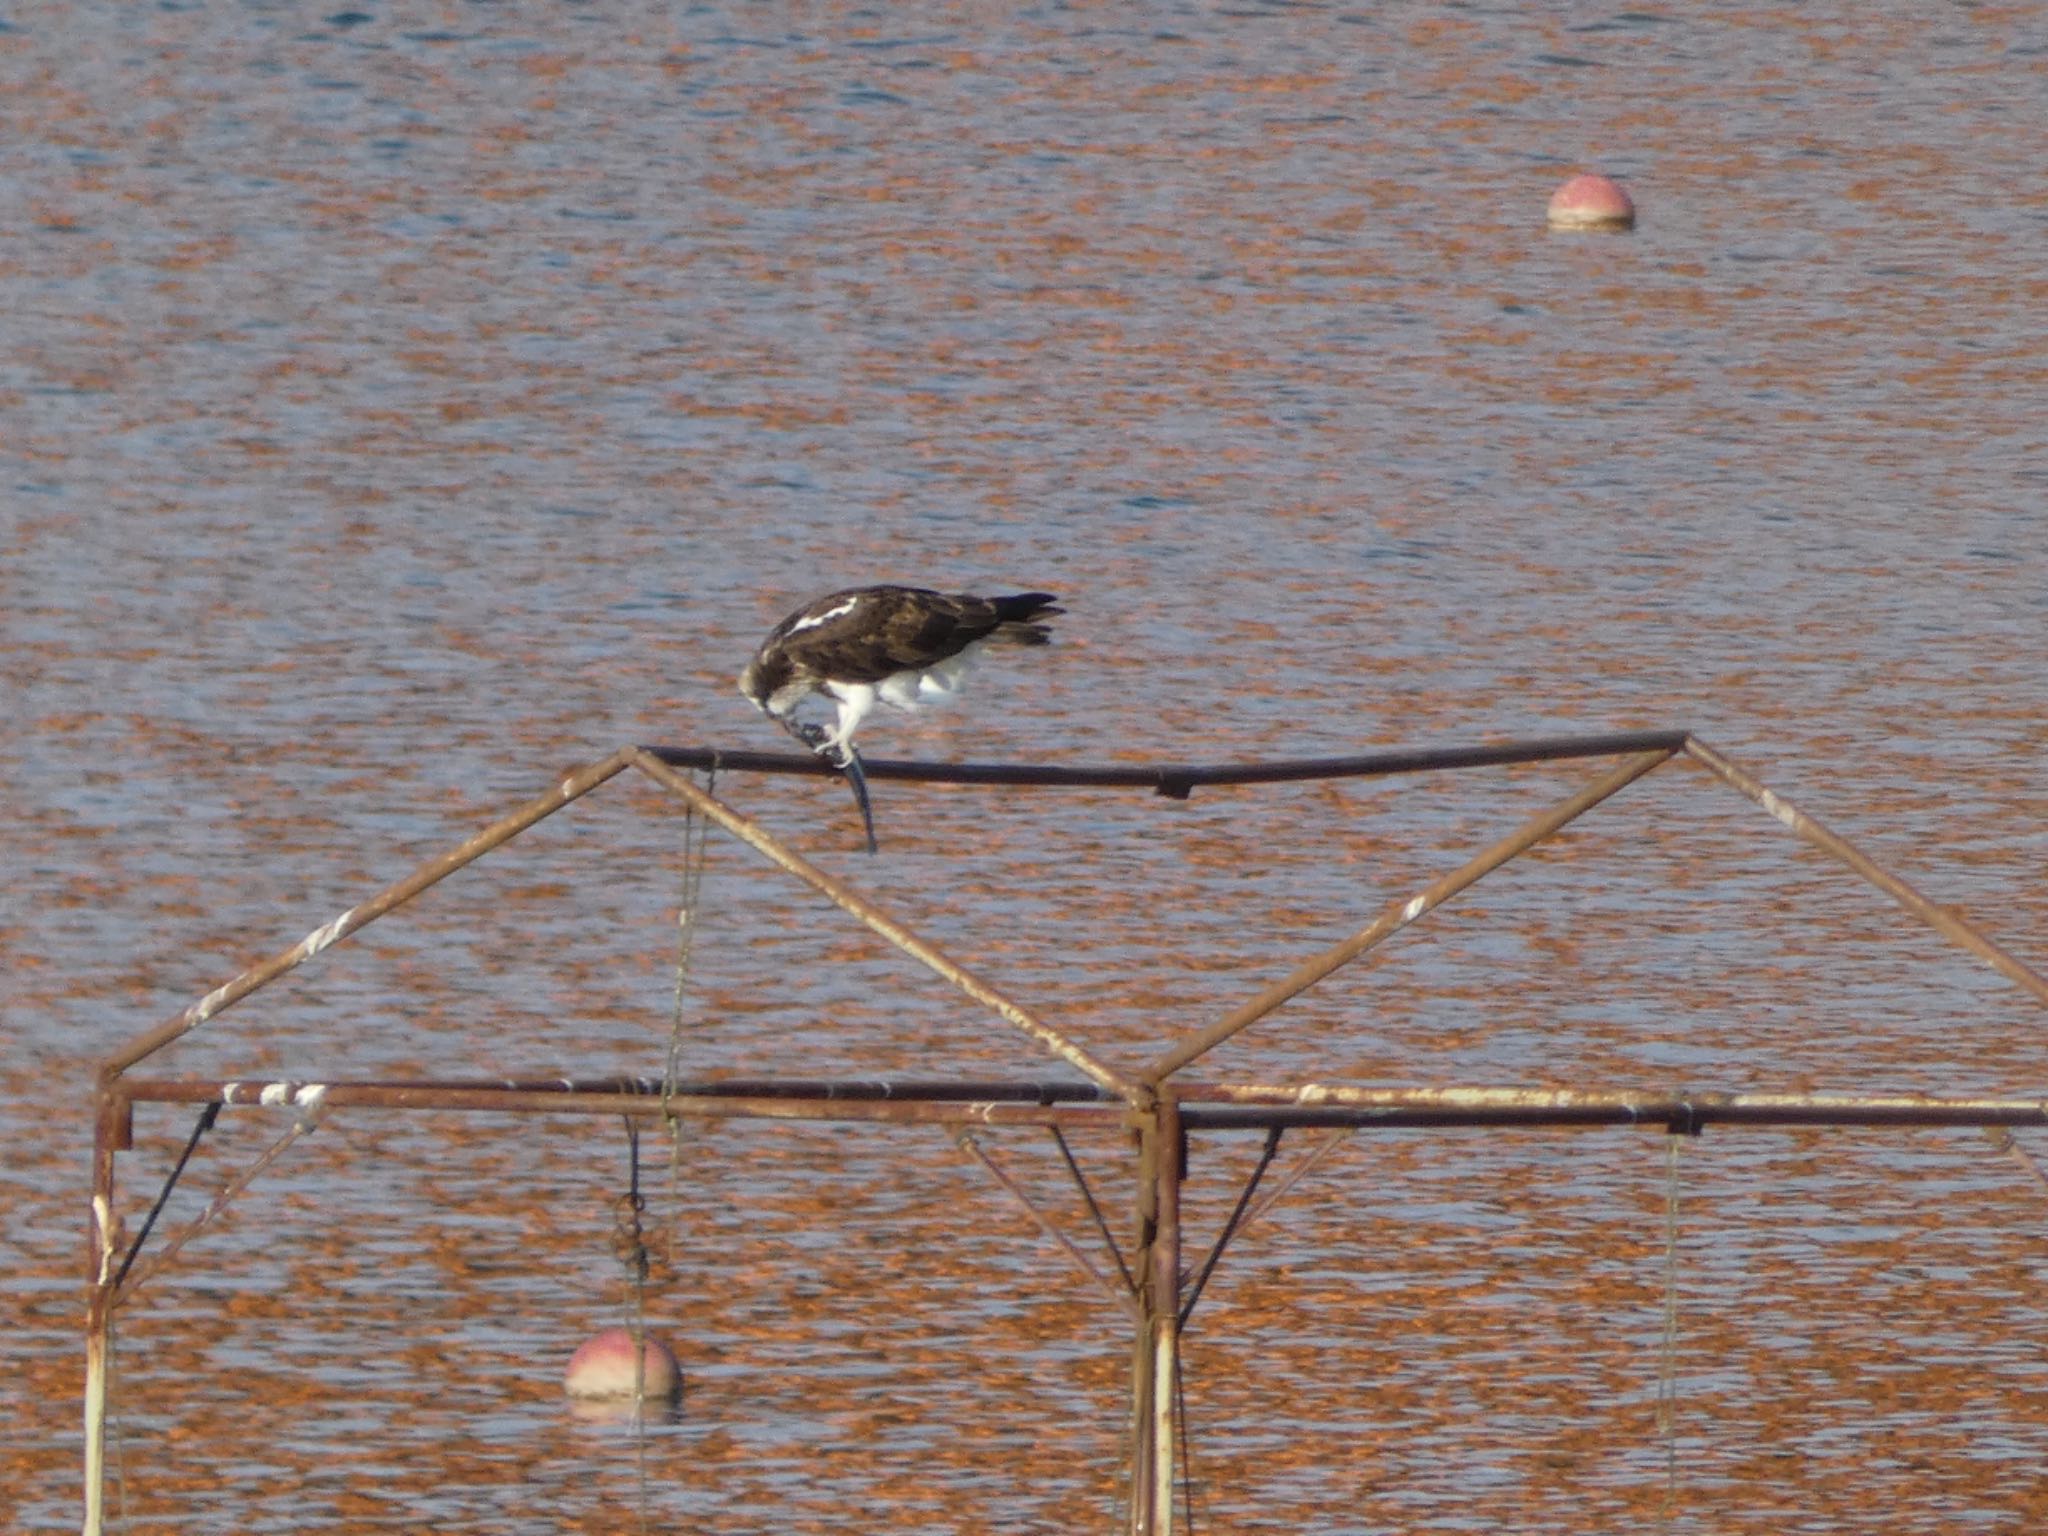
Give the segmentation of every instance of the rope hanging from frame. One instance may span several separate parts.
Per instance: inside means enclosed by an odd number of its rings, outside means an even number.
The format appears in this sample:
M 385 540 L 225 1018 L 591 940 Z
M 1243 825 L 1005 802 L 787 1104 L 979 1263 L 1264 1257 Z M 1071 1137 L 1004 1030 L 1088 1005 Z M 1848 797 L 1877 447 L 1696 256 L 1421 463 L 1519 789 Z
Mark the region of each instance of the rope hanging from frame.
M 646 1201 L 641 1188 L 642 1164 L 638 1121 L 630 1115 L 622 1117 L 628 1140 L 628 1190 L 613 1202 L 612 1247 L 626 1278 L 627 1330 L 634 1353 L 633 1403 L 636 1451 L 638 1529 L 644 1536 L 651 1528 L 647 1422 L 647 1290 L 653 1262 L 647 1240 Z M 675 1210 L 681 1146 L 680 1123 L 671 1106 L 680 1084 L 687 997 L 710 824 L 691 807 L 685 810 L 679 883 L 675 972 L 668 1042 L 662 1077 L 663 1124 L 669 1140 L 670 1210 Z M 707 793 L 715 788 L 716 764 L 705 781 Z M 673 1260 L 673 1225 L 671 1221 L 670 1256 Z
M 614 1201 L 613 1249 L 627 1275 L 628 1331 L 634 1354 L 633 1413 L 636 1447 L 638 1529 L 643 1535 L 650 1529 L 646 1423 L 646 1286 L 651 1264 L 644 1231 L 645 1200 L 640 1191 L 640 1154 L 638 1125 L 631 1115 L 623 1117 L 628 1140 L 629 1176 L 627 1192 Z
M 663 1123 L 669 1139 L 669 1209 L 678 1210 L 681 1151 L 681 1124 L 671 1107 L 681 1079 L 685 1021 L 696 935 L 700 922 L 703 878 L 706 866 L 711 825 L 708 818 L 699 817 L 693 804 L 684 810 L 678 897 L 675 972 L 668 1043 L 662 1082 Z M 702 785 L 707 796 L 716 793 L 718 761 L 715 753 Z M 669 1260 L 674 1261 L 674 1226 L 670 1223 Z
M 664 1119 L 673 1124 L 675 1117 L 667 1111 L 680 1079 L 684 1020 L 710 830 L 708 818 L 699 818 L 694 805 L 686 805 L 683 816 L 682 856 L 679 880 L 675 974 L 669 1037 L 663 1080 Z M 705 794 L 715 794 L 717 771 L 715 760 L 704 781 Z

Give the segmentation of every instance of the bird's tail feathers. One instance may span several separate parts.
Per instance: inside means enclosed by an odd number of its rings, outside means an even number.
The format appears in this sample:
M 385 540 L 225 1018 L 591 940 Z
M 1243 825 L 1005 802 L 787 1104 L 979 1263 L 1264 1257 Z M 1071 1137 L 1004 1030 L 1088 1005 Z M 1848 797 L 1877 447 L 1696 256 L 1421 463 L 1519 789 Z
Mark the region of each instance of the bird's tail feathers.
M 1032 592 L 990 599 L 1001 622 L 988 638 L 1003 643 L 1035 646 L 1048 644 L 1052 636 L 1049 625 L 1041 621 L 1063 613 L 1063 609 L 1057 606 L 1054 593 Z

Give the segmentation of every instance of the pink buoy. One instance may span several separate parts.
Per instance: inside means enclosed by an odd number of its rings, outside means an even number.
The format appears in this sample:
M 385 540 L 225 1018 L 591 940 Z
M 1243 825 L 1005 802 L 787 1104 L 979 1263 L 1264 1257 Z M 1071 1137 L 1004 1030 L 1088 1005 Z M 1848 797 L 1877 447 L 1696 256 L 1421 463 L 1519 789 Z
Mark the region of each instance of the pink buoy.
M 1603 175 L 1587 173 L 1572 177 L 1559 187 L 1548 202 L 1547 217 L 1552 228 L 1590 229 L 1625 229 L 1633 226 L 1635 219 L 1634 205 L 1626 190 L 1617 182 Z
M 576 1398 L 633 1399 L 636 1391 L 635 1351 L 630 1330 L 612 1327 L 594 1335 L 575 1350 L 565 1371 L 564 1384 L 567 1393 Z M 642 1393 L 647 1401 L 672 1401 L 680 1395 L 682 1380 L 677 1358 L 665 1343 L 649 1333 L 644 1339 Z

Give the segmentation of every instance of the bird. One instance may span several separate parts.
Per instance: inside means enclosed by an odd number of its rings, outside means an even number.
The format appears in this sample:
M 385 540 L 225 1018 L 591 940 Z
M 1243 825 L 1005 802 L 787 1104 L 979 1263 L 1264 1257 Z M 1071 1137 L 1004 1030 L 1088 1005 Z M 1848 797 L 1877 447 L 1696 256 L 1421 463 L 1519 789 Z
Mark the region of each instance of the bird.
M 906 711 L 957 695 L 970 669 L 991 646 L 1045 646 L 1052 636 L 1046 620 L 1063 612 L 1052 593 L 1034 592 L 989 598 L 900 585 L 874 585 L 833 591 L 796 610 L 775 626 L 739 676 L 739 692 L 803 743 L 843 769 L 852 756 L 854 733 L 878 701 Z M 834 702 L 838 717 L 830 729 L 796 722 L 795 709 L 814 692 Z
M 851 779 L 867 827 L 869 852 L 875 847 L 864 777 L 853 740 L 856 731 L 878 702 L 906 711 L 957 695 L 970 668 L 993 646 L 1044 646 L 1052 639 L 1048 619 L 1063 612 L 1052 593 L 1038 592 L 989 597 L 885 584 L 842 589 L 820 597 L 784 617 L 771 631 L 737 678 L 740 692 L 769 718 Z M 837 706 L 833 726 L 797 719 L 797 708 L 815 693 Z

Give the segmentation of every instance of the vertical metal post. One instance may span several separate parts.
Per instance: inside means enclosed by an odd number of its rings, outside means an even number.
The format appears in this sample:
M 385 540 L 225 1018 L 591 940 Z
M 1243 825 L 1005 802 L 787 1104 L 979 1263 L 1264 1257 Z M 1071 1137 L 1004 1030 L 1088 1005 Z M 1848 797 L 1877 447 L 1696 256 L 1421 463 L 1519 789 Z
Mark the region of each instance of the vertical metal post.
M 95 1126 L 92 1205 L 89 1224 L 84 1415 L 84 1512 L 81 1536 L 103 1536 L 106 1478 L 106 1424 L 117 1240 L 114 1215 L 115 1161 L 117 1151 L 129 1144 L 132 1108 L 126 1098 L 115 1093 L 109 1080 L 100 1086 Z
M 1179 1367 L 1178 1346 L 1180 1300 L 1180 1187 L 1184 1172 L 1185 1144 L 1177 1106 L 1171 1098 L 1163 1098 L 1158 1108 L 1158 1221 L 1150 1267 L 1154 1332 L 1152 1405 L 1154 1426 L 1152 1438 L 1155 1536 L 1172 1536 L 1174 1521 L 1174 1454 L 1176 1442 Z
M 1166 1097 L 1148 1111 L 1138 1111 L 1139 1165 L 1136 1200 L 1138 1222 L 1136 1270 L 1139 1286 L 1139 1326 L 1133 1352 L 1130 1518 L 1131 1536 L 1171 1536 L 1173 1529 L 1173 1460 L 1176 1437 L 1179 1287 L 1179 1200 L 1184 1140 L 1177 1105 Z
M 1152 1394 L 1154 1378 L 1154 1322 L 1157 1310 L 1153 1298 L 1153 1247 L 1156 1239 L 1158 1186 L 1156 1171 L 1158 1144 L 1156 1112 L 1148 1110 L 1133 1112 L 1138 1156 L 1134 1195 L 1135 1213 L 1134 1258 L 1138 1312 L 1134 1333 L 1131 1375 L 1132 1402 L 1129 1435 L 1128 1500 L 1129 1536 L 1149 1536 L 1154 1531 L 1152 1469 L 1154 1464 Z

